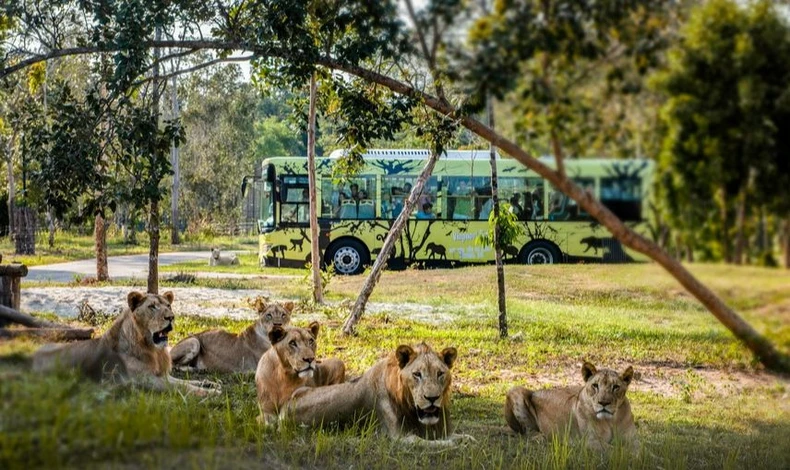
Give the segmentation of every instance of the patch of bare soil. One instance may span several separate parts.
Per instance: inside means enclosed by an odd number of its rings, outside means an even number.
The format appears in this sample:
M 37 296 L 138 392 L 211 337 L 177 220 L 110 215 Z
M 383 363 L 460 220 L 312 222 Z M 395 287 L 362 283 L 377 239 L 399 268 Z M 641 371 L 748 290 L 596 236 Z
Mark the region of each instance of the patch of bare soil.
M 777 394 L 790 406 L 790 379 L 764 371 L 754 371 L 734 369 L 696 368 L 685 367 L 680 364 L 634 364 L 635 379 L 629 390 L 656 394 L 684 399 L 690 401 L 714 397 L 724 397 L 759 390 L 771 391 Z M 533 373 L 520 373 L 507 369 L 497 371 L 495 375 L 498 379 L 515 382 L 531 389 L 580 385 L 582 381 L 579 363 L 578 367 L 563 367 L 564 371 L 550 370 L 540 370 Z M 454 379 L 467 390 L 475 388 L 473 384 L 464 382 L 461 378 Z M 614 367 L 619 371 L 625 370 L 627 363 Z
M 94 310 L 113 316 L 121 312 L 126 306 L 126 297 L 132 287 L 48 287 L 23 289 L 20 309 L 25 312 L 49 312 L 64 318 L 76 318 L 80 310 L 80 306 L 85 302 Z M 176 297 L 172 308 L 177 315 L 186 315 L 228 318 L 243 320 L 254 320 L 257 314 L 248 305 L 247 300 L 260 296 L 275 298 L 268 291 L 247 289 L 233 290 L 196 287 L 170 287 Z M 371 302 L 366 309 L 369 314 L 385 313 L 389 316 L 436 324 L 449 323 L 462 314 L 461 312 L 438 309 L 428 305 L 413 303 L 393 303 Z M 321 320 L 321 314 L 306 314 L 304 318 Z M 463 313 L 463 317 L 468 317 L 468 313 Z

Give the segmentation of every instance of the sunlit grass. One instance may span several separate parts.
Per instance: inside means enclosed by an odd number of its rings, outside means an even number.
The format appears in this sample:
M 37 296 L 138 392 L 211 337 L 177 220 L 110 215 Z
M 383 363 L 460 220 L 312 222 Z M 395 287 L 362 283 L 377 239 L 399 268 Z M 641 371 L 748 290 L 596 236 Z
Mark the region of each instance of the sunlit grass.
M 363 317 L 355 337 L 341 336 L 342 312 L 335 308 L 308 317 L 301 311 L 293 319 L 300 325 L 317 315 L 323 319 L 319 355 L 342 357 L 353 377 L 400 344 L 425 340 L 436 348 L 452 345 L 460 349 L 454 377 L 453 415 L 458 431 L 473 436 L 477 441 L 447 451 L 407 446 L 376 435 L 370 423 L 362 422 L 351 429 L 308 430 L 291 427 L 280 432 L 259 429 L 252 374 L 207 375 L 224 383 L 224 395 L 203 400 L 173 392 L 158 394 L 131 388 L 84 383 L 70 375 L 39 377 L 24 372 L 24 358 L 40 344 L 32 341 L 0 342 L 0 460 L 0 469 L 135 463 L 142 467 L 181 466 L 212 468 L 256 467 L 387 468 L 783 468 L 790 466 L 790 409 L 788 381 L 763 372 L 747 350 L 703 308 L 655 265 L 576 265 L 535 267 L 507 266 L 509 340 L 497 339 L 494 272 L 490 266 L 445 270 L 413 270 L 385 273 L 371 301 L 388 305 Z M 515 384 L 536 388 L 580 382 L 578 368 L 583 359 L 620 369 L 631 363 L 641 376 L 629 391 L 644 451 L 633 457 L 622 447 L 600 457 L 576 442 L 527 440 L 509 433 L 501 415 L 505 392 Z M 790 273 L 778 270 L 695 265 L 690 268 L 785 352 L 790 350 Z M 276 299 L 308 299 L 309 287 L 301 277 L 259 280 L 196 280 L 194 284 L 214 287 L 266 289 Z M 181 317 L 173 341 L 209 327 L 240 331 L 247 323 L 228 319 Z M 335 277 L 328 287 L 332 302 L 354 298 L 364 280 L 360 277 Z M 407 302 L 432 308 L 422 322 L 408 316 Z M 430 321 L 432 311 L 444 321 Z

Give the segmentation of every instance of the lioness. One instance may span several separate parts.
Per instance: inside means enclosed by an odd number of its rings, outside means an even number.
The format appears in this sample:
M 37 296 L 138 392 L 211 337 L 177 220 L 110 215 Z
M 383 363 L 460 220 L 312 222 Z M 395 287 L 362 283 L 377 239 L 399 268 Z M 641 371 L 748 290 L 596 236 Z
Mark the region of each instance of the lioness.
M 626 392 L 633 378 L 633 370 L 630 366 L 621 374 L 609 369 L 597 370 L 593 364 L 585 362 L 581 369 L 585 384 L 580 386 L 533 391 L 520 387 L 514 387 L 508 392 L 505 405 L 505 419 L 512 429 L 520 433 L 540 433 L 546 436 L 563 432 L 568 426 L 572 436 L 584 436 L 591 448 L 602 450 L 610 446 L 616 436 L 637 447 L 636 429 Z
M 357 381 L 308 390 L 298 390 L 280 414 L 282 419 L 292 419 L 298 423 L 314 425 L 332 422 L 348 423 L 360 414 L 374 413 L 383 431 L 392 438 L 403 437 L 408 441 L 451 439 L 440 443 L 446 443 L 460 436 L 453 436 L 449 412 L 452 376 L 450 370 L 457 356 L 457 349 L 450 347 L 437 354 L 427 344 L 423 343 L 413 347 L 401 344 L 388 358 L 380 360 Z
M 342 383 L 345 379 L 345 365 L 341 360 L 332 358 L 319 363 L 315 359 L 316 341 L 320 328 L 319 322 L 313 322 L 306 328 L 273 326 L 268 335 L 272 346 L 259 360 L 255 377 L 259 406 L 261 413 L 259 421 L 269 424 L 276 423 L 279 410 L 297 389 L 317 387 Z
M 255 372 L 259 359 L 272 346 L 268 336 L 272 328 L 276 326 L 282 327 L 290 323 L 290 316 L 294 306 L 294 302 L 287 302 L 283 304 L 273 303 L 259 305 L 259 319 L 239 334 L 235 334 L 220 330 L 211 330 L 202 332 L 184 339 L 173 347 L 170 353 L 174 366 L 189 367 L 201 370 L 208 370 L 220 372 Z
M 215 391 L 203 388 L 204 382 L 180 380 L 169 376 L 171 362 L 166 347 L 169 332 L 173 330 L 174 315 L 171 306 L 174 296 L 172 292 L 166 292 L 162 295 L 148 294 L 132 291 L 127 296 L 128 306 L 101 337 L 64 345 L 46 345 L 33 355 L 33 370 L 47 372 L 61 367 L 79 369 L 87 376 L 98 379 L 110 377 L 133 382 L 159 390 L 165 389 L 170 385 L 175 385 L 189 392 L 202 395 Z
M 238 259 L 235 254 L 227 255 L 221 255 L 219 248 L 214 247 L 211 251 L 211 256 L 209 260 L 209 266 L 218 266 L 239 265 L 240 263 Z

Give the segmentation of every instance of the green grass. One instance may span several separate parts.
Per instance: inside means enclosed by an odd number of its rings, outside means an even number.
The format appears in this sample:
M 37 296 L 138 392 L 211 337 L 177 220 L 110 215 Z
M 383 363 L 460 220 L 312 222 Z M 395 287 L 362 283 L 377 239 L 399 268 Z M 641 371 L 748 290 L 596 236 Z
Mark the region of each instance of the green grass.
M 459 431 L 473 436 L 477 441 L 449 450 L 404 446 L 374 434 L 368 423 L 346 430 L 285 429 L 280 431 L 262 430 L 257 426 L 254 381 L 252 375 L 207 375 L 224 383 L 224 395 L 203 400 L 173 392 L 155 393 L 132 388 L 85 383 L 70 375 L 40 377 L 24 372 L 24 357 L 40 344 L 32 341 L 0 342 L 0 450 L 0 468 L 135 465 L 145 467 L 259 468 L 263 467 L 366 468 L 787 468 L 790 464 L 790 405 L 788 380 L 764 372 L 737 340 L 656 265 L 507 267 L 508 317 L 512 340 L 497 340 L 493 267 L 484 266 L 450 270 L 413 270 L 385 273 L 371 301 L 390 304 L 384 311 L 364 316 L 356 336 L 347 339 L 338 332 L 343 318 L 339 308 L 326 309 L 319 354 L 341 357 L 355 376 L 397 345 L 425 340 L 438 349 L 452 344 L 460 350 L 454 373 L 453 417 Z M 631 457 L 621 447 L 601 457 L 572 442 L 530 441 L 508 433 L 501 414 L 505 392 L 516 384 L 534 388 L 577 383 L 582 359 L 621 369 L 631 363 L 640 375 L 629 392 L 644 452 Z M 790 351 L 790 271 L 694 264 L 690 269 L 786 353 Z M 197 284 L 215 287 L 267 289 L 278 298 L 307 299 L 310 287 L 300 278 L 273 278 L 262 280 L 196 280 Z M 247 325 L 233 319 L 179 318 L 173 342 L 201 329 L 221 327 L 237 332 Z M 361 277 L 335 277 L 329 285 L 329 300 L 353 299 L 365 278 Z M 415 321 L 407 315 L 411 303 L 429 305 L 450 322 Z M 293 320 L 303 325 L 308 320 L 299 312 Z
M 57 231 L 53 248 L 48 247 L 48 234 L 40 231 L 36 238 L 36 255 L 16 255 L 13 243 L 8 237 L 0 239 L 0 252 L 5 263 L 16 262 L 31 266 L 56 263 L 95 258 L 94 239 L 91 234 L 77 235 L 72 233 Z M 169 236 L 163 233 L 160 242 L 160 252 L 185 251 L 206 251 L 208 257 L 208 252 L 212 246 L 219 246 L 224 250 L 247 250 L 258 251 L 258 241 L 256 236 L 218 237 L 209 238 L 203 237 L 186 237 L 180 245 L 173 245 L 169 243 Z M 126 244 L 120 234 L 114 232 L 107 235 L 108 256 L 139 254 L 148 253 L 148 237 L 146 233 L 138 233 L 136 244 Z

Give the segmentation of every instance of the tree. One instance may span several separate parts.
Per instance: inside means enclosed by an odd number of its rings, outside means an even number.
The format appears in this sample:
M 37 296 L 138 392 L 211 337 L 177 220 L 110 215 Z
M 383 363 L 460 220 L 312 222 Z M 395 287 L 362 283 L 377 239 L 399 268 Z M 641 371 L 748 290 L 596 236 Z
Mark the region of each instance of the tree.
M 219 1 L 214 9 L 188 1 L 172 3 L 138 2 L 119 8 L 109 5 L 101 11 L 100 22 L 111 23 L 118 32 L 98 43 L 86 37 L 84 47 L 55 49 L 45 56 L 32 57 L 18 49 L 8 56 L 16 63 L 1 65 L 0 78 L 49 57 L 118 50 L 115 87 L 128 87 L 145 67 L 151 47 L 178 47 L 184 52 L 200 49 L 252 51 L 255 64 L 274 66 L 282 76 L 303 84 L 318 65 L 341 73 L 334 79 L 337 85 L 350 76 L 369 85 L 355 90 L 372 90 L 372 98 L 396 93 L 411 102 L 418 102 L 459 123 L 537 173 L 568 196 L 612 233 L 622 244 L 655 259 L 752 350 L 765 365 L 778 370 L 790 370 L 790 361 L 659 246 L 634 231 L 565 175 L 560 157 L 553 169 L 509 139 L 472 117 L 471 111 L 479 109 L 488 90 L 501 99 L 523 75 L 525 63 L 531 62 L 540 48 L 553 44 L 534 43 L 535 35 L 549 37 L 559 33 L 565 40 L 559 50 L 570 65 L 579 55 L 586 60 L 606 60 L 600 54 L 614 44 L 621 44 L 638 65 L 646 50 L 638 39 L 645 31 L 643 21 L 654 12 L 640 1 L 550 2 L 552 16 L 560 20 L 560 26 L 539 19 L 545 15 L 529 1 L 499 1 L 493 14 L 496 26 L 469 60 L 444 57 L 435 64 L 440 73 L 424 87 L 404 67 L 409 61 L 430 58 L 415 53 L 409 33 L 398 19 L 396 5 L 391 2 L 340 2 L 344 7 L 325 11 L 327 28 L 314 35 L 307 23 L 309 1 L 272 0 L 268 2 L 250 2 L 233 9 Z M 138 25 L 166 24 L 178 17 L 198 19 L 215 18 L 219 26 L 212 30 L 212 39 L 153 40 L 151 28 Z M 437 1 L 428 3 L 426 18 L 436 18 L 435 24 L 451 25 L 468 13 L 458 1 Z M 365 131 L 393 125 L 380 115 L 352 129 Z M 434 27 L 433 41 L 426 43 L 428 50 L 443 50 L 444 29 Z M 351 113 L 364 115 L 366 110 L 355 107 L 363 100 L 350 98 L 343 106 Z M 662 1 L 647 6 L 662 7 Z
M 708 257 L 721 257 L 730 262 L 742 263 L 745 254 L 747 218 L 759 216 L 761 207 L 782 218 L 787 218 L 788 206 L 780 188 L 790 182 L 787 175 L 790 122 L 790 43 L 788 26 L 771 2 L 763 1 L 745 4 L 729 0 L 714 0 L 701 5 L 693 11 L 677 45 L 670 50 L 667 68 L 655 77 L 654 86 L 669 97 L 660 113 L 666 130 L 660 160 L 661 188 L 668 203 L 666 218 L 684 237 L 695 237 L 693 249 L 707 248 Z
M 259 99 L 251 84 L 242 83 L 242 73 L 238 65 L 224 65 L 220 64 L 183 77 L 179 85 L 179 94 L 183 107 L 180 120 L 185 140 L 180 148 L 181 194 L 179 204 L 181 216 L 187 221 L 188 230 L 193 231 L 211 224 L 220 224 L 233 227 L 237 225 L 240 215 L 239 207 L 240 195 L 238 188 L 244 176 L 252 174 L 254 162 L 260 158 L 255 148 L 257 136 L 261 135 L 256 131 Z

